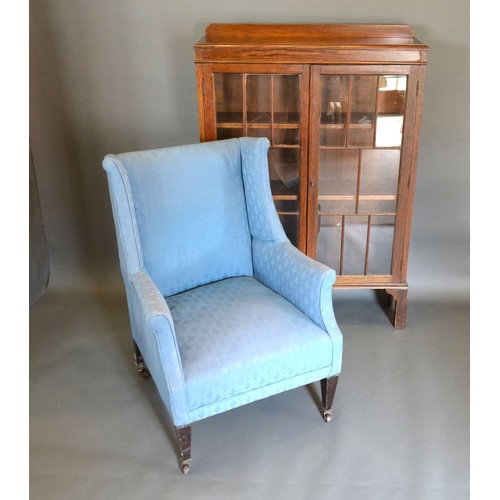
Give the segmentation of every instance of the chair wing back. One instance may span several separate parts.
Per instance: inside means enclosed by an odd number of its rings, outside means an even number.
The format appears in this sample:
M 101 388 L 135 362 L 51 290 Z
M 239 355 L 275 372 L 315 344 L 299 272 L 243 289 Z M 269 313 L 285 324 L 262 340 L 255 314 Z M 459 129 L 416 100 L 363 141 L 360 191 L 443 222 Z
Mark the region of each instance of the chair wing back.
M 253 275 L 251 241 L 242 176 L 241 148 L 238 139 L 106 156 L 103 163 L 108 175 L 118 237 L 121 268 L 126 279 L 144 267 L 163 295 L 168 296 L 208 283 L 229 277 Z

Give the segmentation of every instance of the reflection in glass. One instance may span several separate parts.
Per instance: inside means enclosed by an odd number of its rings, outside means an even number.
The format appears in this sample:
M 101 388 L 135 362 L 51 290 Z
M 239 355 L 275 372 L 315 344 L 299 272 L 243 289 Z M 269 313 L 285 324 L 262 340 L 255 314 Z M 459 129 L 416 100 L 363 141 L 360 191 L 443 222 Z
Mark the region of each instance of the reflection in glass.
M 274 135 L 274 144 L 279 145 L 298 145 L 300 141 L 300 133 L 298 125 L 285 125 L 275 124 Z
M 363 150 L 361 158 L 360 183 L 360 196 L 358 210 L 361 213 L 395 213 L 396 209 L 400 159 L 400 150 Z
M 264 124 L 271 124 L 271 119 L 270 111 L 271 109 L 271 92 L 270 75 L 266 74 L 248 74 L 246 77 L 246 94 L 247 116 L 247 123 Z
M 397 75 L 399 76 L 380 76 L 379 81 L 378 98 L 376 140 L 376 147 L 400 147 L 402 143 L 402 137 L 404 117 L 405 101 L 407 80 L 406 76 Z
M 250 137 L 265 137 L 271 142 L 272 137 L 271 136 L 271 127 L 266 125 L 254 126 L 251 124 L 247 124 L 247 133 L 246 135 Z
M 230 73 L 214 73 L 214 80 L 217 117 L 217 124 L 226 124 L 227 127 L 231 124 L 235 126 L 241 125 L 243 121 L 243 75 Z
M 321 75 L 320 144 L 318 181 L 318 217 L 319 217 L 316 259 L 334 268 L 339 275 L 391 275 L 391 270 L 401 156 L 402 130 L 404 117 L 407 76 L 358 75 Z
M 271 148 L 268 153 L 270 178 L 272 193 L 278 195 L 293 195 L 297 196 L 299 191 L 299 167 L 300 149 L 296 148 Z
M 273 97 L 274 123 L 291 123 L 298 124 L 300 121 L 300 110 L 299 75 L 273 75 Z
M 294 246 L 298 247 L 299 225 L 299 216 L 297 215 L 279 214 L 279 217 L 282 224 L 284 230 L 287 236 L 290 241 Z
M 345 75 L 321 75 L 321 82 L 320 139 L 320 146 L 339 147 L 344 147 L 346 144 L 346 133 L 349 85 L 349 76 Z
M 373 140 L 377 87 L 377 76 L 368 75 L 359 76 L 353 75 L 351 78 L 351 91 L 349 121 L 349 145 L 355 147 L 373 147 Z
M 273 75 L 273 101 L 274 123 L 274 144 L 279 145 L 300 145 L 299 127 L 300 119 L 300 108 L 299 75 Z
M 226 126 L 218 126 L 217 129 L 217 139 L 220 140 L 235 138 L 238 138 L 243 136 L 243 128 L 230 127 Z
M 395 216 L 367 216 L 361 215 L 327 216 L 321 215 L 317 243 L 317 260 L 333 268 L 340 275 L 391 275 L 392 249 L 394 233 Z
M 341 270 L 341 274 L 345 275 L 352 274 L 364 274 L 365 268 L 365 262 L 367 245 L 368 225 L 368 216 L 345 216 L 345 222 L 344 235 L 343 256 Z
M 321 215 L 319 219 L 319 231 L 317 241 L 317 246 L 316 259 L 332 268 L 338 273 L 340 272 L 341 238 L 342 232 L 342 216 L 325 216 Z
M 367 274 L 381 274 L 386 275 L 391 274 L 392 256 L 392 251 L 394 232 L 395 216 L 370 216 L 370 223 L 369 250 L 367 262 Z
M 266 137 L 271 141 L 271 76 L 267 74 L 248 74 L 246 77 L 246 95 L 247 129 L 247 135 L 253 137 Z
M 359 154 L 358 150 L 321 150 L 320 155 L 319 184 L 318 182 L 319 198 L 322 213 L 355 213 Z
M 286 199 L 286 196 L 277 195 L 273 196 L 276 209 L 278 213 L 297 214 L 299 211 L 299 206 L 298 197 L 295 197 L 295 199 Z

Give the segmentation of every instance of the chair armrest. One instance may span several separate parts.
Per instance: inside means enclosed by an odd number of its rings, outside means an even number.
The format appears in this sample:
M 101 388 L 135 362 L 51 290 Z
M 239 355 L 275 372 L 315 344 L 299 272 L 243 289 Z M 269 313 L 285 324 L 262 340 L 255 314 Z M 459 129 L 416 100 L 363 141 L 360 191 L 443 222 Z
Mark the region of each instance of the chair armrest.
M 176 426 L 191 424 L 189 415 L 183 370 L 175 333 L 173 318 L 165 300 L 151 278 L 144 269 L 131 276 L 130 304 L 134 338 L 138 345 L 163 400 L 170 412 Z
M 254 239 L 253 244 L 254 272 L 257 279 L 265 285 L 288 300 L 304 313 L 321 328 L 330 334 L 332 338 L 341 334 L 334 317 L 332 298 L 332 287 L 336 278 L 336 272 L 330 268 L 308 257 L 297 249 L 288 241 L 262 241 Z
M 145 270 L 141 270 L 133 275 L 131 280 L 133 288 L 136 293 L 143 313 L 149 325 L 153 326 L 162 323 L 164 319 L 171 329 L 172 333 L 175 332 L 173 319 L 167 303 L 157 287 L 149 275 Z

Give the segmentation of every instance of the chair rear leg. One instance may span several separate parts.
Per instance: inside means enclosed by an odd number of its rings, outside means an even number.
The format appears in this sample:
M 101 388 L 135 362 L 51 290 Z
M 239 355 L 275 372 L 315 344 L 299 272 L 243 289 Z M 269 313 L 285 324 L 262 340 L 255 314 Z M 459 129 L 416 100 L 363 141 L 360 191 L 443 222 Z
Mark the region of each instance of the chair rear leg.
M 327 423 L 331 422 L 332 418 L 332 413 L 333 401 L 336 389 L 339 375 L 335 375 L 335 376 L 321 380 L 322 406 L 323 414 L 323 418 Z
M 183 474 L 187 474 L 190 470 L 191 454 L 191 424 L 186 426 L 176 427 L 176 433 L 177 441 L 179 445 L 180 449 L 180 467 Z
M 147 379 L 151 377 L 149 370 L 148 370 L 138 346 L 134 340 L 133 339 L 134 355 L 134 359 L 136 367 L 138 372 L 142 377 Z

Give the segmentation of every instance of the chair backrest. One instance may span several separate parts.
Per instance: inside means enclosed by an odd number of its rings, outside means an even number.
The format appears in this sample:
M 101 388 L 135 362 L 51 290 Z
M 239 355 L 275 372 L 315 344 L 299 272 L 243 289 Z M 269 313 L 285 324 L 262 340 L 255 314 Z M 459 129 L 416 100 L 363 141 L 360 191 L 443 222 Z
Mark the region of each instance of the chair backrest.
M 103 164 L 108 174 L 120 249 L 122 273 L 129 275 L 144 267 L 165 297 L 198 286 L 229 277 L 253 275 L 251 241 L 242 176 L 241 147 L 238 139 L 105 156 Z

